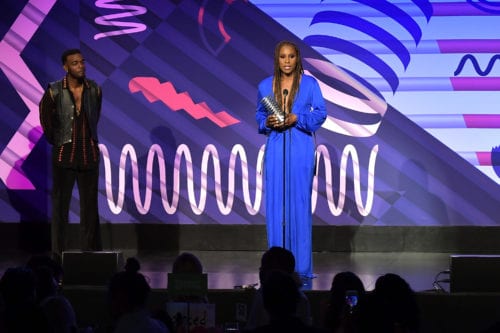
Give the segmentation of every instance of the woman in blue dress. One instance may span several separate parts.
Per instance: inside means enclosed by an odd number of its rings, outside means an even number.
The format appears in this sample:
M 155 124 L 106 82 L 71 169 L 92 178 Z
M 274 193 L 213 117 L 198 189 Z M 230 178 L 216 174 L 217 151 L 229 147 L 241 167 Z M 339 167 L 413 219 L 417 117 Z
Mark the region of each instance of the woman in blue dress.
M 294 254 L 296 261 L 296 272 L 304 277 L 312 277 L 312 217 L 311 200 L 315 161 L 315 141 L 314 132 L 321 127 L 327 116 L 325 104 L 318 82 L 311 76 L 304 74 L 300 52 L 294 42 L 282 41 L 276 46 L 274 56 L 274 74 L 261 82 L 258 87 L 256 117 L 259 133 L 267 135 L 265 154 L 265 185 L 268 246 L 279 246 L 287 248 Z M 274 99 L 285 114 L 284 120 L 269 112 L 262 100 L 267 96 Z

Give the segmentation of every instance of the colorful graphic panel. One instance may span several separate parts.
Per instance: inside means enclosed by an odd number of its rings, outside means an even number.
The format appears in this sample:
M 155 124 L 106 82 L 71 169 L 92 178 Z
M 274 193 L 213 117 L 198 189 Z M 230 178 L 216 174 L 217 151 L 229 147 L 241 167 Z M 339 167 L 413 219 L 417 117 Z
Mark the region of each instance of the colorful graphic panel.
M 0 131 L 0 201 L 2 222 L 45 222 L 50 220 L 51 163 L 50 147 L 43 136 L 38 117 L 38 103 L 48 83 L 64 77 L 60 57 L 63 49 L 79 47 L 87 61 L 87 75 L 102 85 L 104 101 L 100 124 L 101 176 L 99 185 L 100 211 L 102 222 L 121 223 L 216 224 L 264 224 L 265 218 L 262 164 L 266 137 L 258 134 L 255 118 L 258 82 L 272 74 L 274 46 L 281 40 L 290 40 L 300 45 L 306 73 L 317 78 L 327 103 L 328 119 L 316 135 L 318 168 L 312 195 L 315 225 L 390 225 L 403 226 L 498 225 L 496 210 L 499 204 L 497 140 L 498 108 L 495 98 L 500 87 L 495 61 L 500 57 L 499 44 L 491 28 L 498 22 L 499 4 L 485 1 L 407 1 L 403 2 L 343 1 L 287 2 L 269 1 L 146 1 L 9 0 L 0 14 L 0 84 L 2 89 Z M 69 220 L 79 222 L 78 194 L 75 188 Z

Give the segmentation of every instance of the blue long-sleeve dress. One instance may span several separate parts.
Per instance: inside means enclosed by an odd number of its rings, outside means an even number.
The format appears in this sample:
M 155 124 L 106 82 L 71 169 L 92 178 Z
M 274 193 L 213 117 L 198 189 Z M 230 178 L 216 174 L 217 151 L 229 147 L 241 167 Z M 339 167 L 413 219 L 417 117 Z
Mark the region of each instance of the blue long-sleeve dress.
M 285 188 L 285 248 L 289 249 L 294 254 L 296 261 L 296 272 L 302 275 L 312 276 L 312 224 L 311 199 L 315 160 L 315 145 L 314 132 L 321 127 L 327 116 L 325 104 L 321 91 L 317 82 L 313 77 L 303 74 L 292 108 L 292 113 L 296 114 L 298 122 L 291 128 L 282 132 L 266 127 L 267 110 L 261 102 L 262 98 L 272 94 L 272 76 L 265 79 L 258 85 L 258 94 L 256 116 L 259 132 L 268 136 L 265 149 L 265 180 L 266 214 L 268 246 L 283 246 L 283 188 Z M 285 172 L 283 172 L 283 149 L 285 145 Z M 282 185 L 285 177 L 285 186 Z

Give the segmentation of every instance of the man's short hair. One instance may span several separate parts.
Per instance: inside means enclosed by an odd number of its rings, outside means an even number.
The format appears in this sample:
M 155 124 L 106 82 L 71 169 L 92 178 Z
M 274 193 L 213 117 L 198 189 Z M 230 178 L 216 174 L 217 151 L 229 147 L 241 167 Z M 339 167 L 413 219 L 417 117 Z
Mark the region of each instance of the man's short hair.
M 63 65 L 65 64 L 68 57 L 69 56 L 75 54 L 81 54 L 81 51 L 79 49 L 73 48 L 75 49 L 70 49 L 66 50 L 62 53 L 61 60 Z

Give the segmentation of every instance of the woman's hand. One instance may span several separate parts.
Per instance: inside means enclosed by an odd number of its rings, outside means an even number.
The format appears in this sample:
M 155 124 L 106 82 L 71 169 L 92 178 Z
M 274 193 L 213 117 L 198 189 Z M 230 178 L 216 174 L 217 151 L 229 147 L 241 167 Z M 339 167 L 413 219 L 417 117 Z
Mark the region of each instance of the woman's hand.
M 297 120 L 297 116 L 293 113 L 289 113 L 285 115 L 284 127 L 287 128 L 292 127 L 296 124 Z
M 278 130 L 285 130 L 289 128 L 294 126 L 297 121 L 297 117 L 295 114 L 291 113 L 290 114 L 286 114 L 284 121 L 280 121 L 275 115 L 270 115 L 266 120 L 266 126 L 273 129 Z
M 266 126 L 270 128 L 275 129 L 279 128 L 280 124 L 282 124 L 281 120 L 280 122 L 276 115 L 269 115 L 266 120 Z

